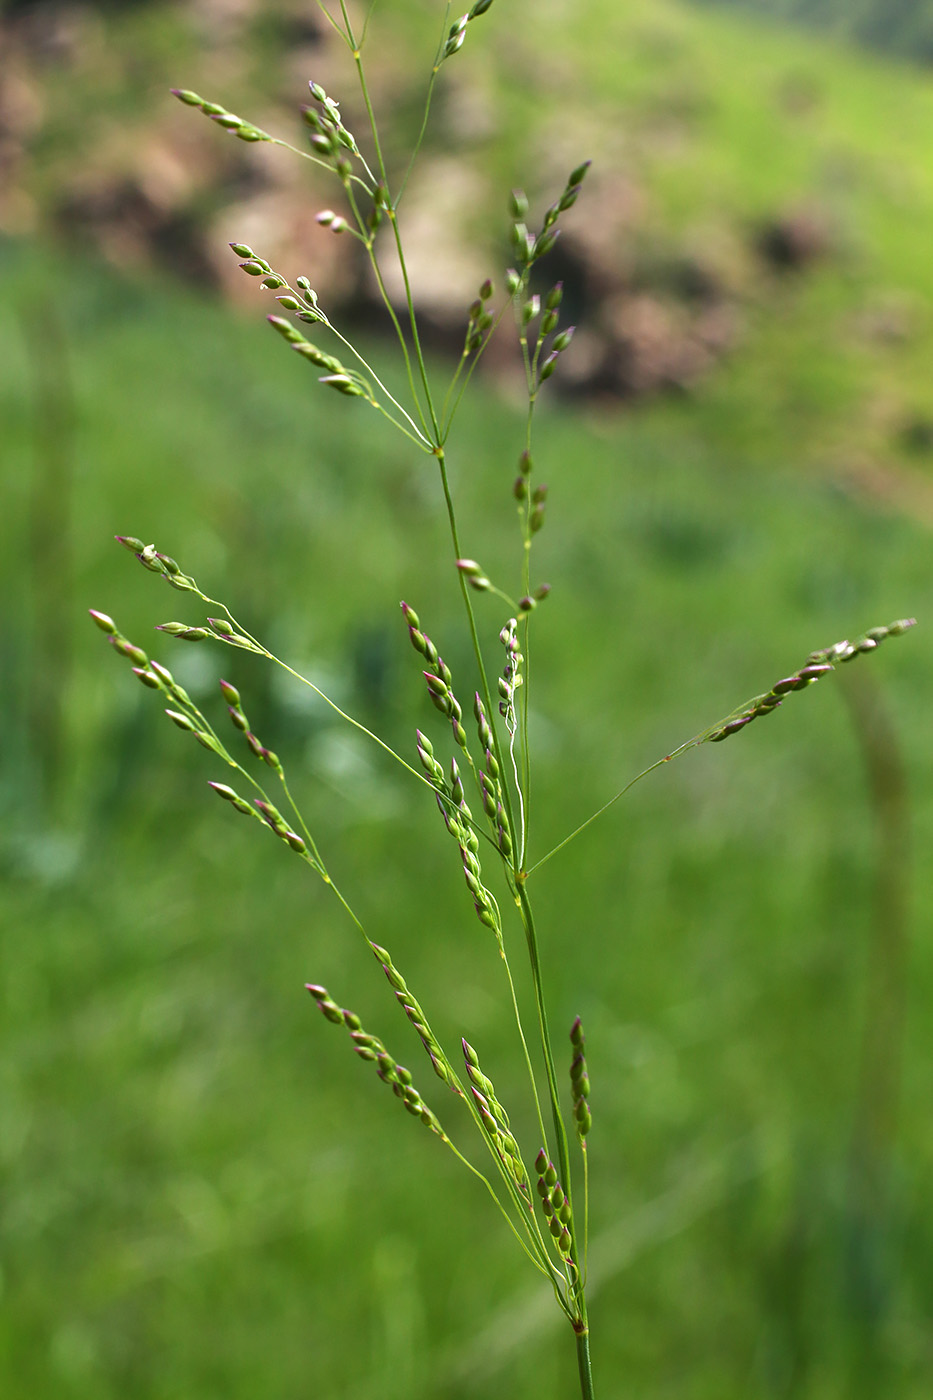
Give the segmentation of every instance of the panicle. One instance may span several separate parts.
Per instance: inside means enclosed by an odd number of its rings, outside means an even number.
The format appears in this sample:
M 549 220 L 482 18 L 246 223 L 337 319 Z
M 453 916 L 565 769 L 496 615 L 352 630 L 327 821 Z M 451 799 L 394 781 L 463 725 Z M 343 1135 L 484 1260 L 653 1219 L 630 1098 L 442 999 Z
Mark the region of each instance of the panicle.
M 705 733 L 698 742 L 720 742 L 736 733 L 754 720 L 770 713 L 780 706 L 788 694 L 805 688 L 834 669 L 836 664 L 846 664 L 859 656 L 873 651 L 888 637 L 902 635 L 916 624 L 916 618 L 898 620 L 885 626 L 873 627 L 852 642 L 845 639 L 828 648 L 812 652 L 803 667 L 795 673 L 776 682 L 769 691 L 750 700 Z

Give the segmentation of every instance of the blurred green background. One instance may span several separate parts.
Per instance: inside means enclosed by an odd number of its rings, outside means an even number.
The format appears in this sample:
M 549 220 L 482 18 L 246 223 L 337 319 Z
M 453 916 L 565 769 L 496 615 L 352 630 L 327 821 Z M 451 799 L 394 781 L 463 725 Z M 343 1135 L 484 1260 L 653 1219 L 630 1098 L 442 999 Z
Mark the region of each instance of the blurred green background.
M 466 1034 L 535 1153 L 494 951 L 476 923 L 433 801 L 317 704 L 248 657 L 156 639 L 153 624 L 200 613 L 109 541 L 117 531 L 156 541 L 261 637 L 407 754 L 416 723 L 443 743 L 396 606 L 409 599 L 469 695 L 470 661 L 432 468 L 357 403 L 326 394 L 264 329 L 262 293 L 238 272 L 224 243 L 243 238 L 290 276 L 303 272 L 383 365 L 394 363 L 363 272 L 312 216 L 336 194 L 281 152 L 239 144 L 165 94 L 186 85 L 301 144 L 296 108 L 314 76 L 358 116 L 349 66 L 312 5 L 201 0 L 193 4 L 7 4 L 0 17 L 0 356 L 3 958 L 0 967 L 0 1391 L 11 1400 L 287 1400 L 573 1396 L 577 1380 L 569 1331 L 478 1186 L 409 1118 L 310 1005 L 302 983 L 321 980 L 408 1064 L 448 1127 L 459 1126 L 361 941 L 305 867 L 209 796 L 219 765 L 170 726 L 85 619 L 96 606 L 168 665 L 215 718 L 219 676 L 236 681 L 258 733 L 281 754 L 330 865 L 375 939 L 389 948 L 448 1046 Z M 533 854 L 540 855 L 641 768 L 839 638 L 907 614 L 925 619 L 931 594 L 933 115 L 930 5 L 498 0 L 448 67 L 408 213 L 438 383 L 479 280 L 508 263 L 504 191 L 521 182 L 538 212 L 584 155 L 594 171 L 552 262 L 581 331 L 541 409 L 535 468 L 552 490 L 535 569 L 554 589 L 535 622 Z M 921 1399 L 933 1386 L 930 852 L 933 665 L 924 627 L 805 693 L 730 744 L 700 748 L 655 775 L 534 877 L 555 1035 L 583 1015 L 592 1088 L 591 1312 L 597 1390 L 604 1400 Z M 522 441 L 521 395 L 507 353 L 476 381 L 450 445 L 465 548 L 512 589 L 519 548 L 510 490 Z M 443 11 L 433 0 L 386 0 L 374 13 L 368 57 L 393 159 L 402 159 Z M 492 664 L 502 613 L 479 599 Z

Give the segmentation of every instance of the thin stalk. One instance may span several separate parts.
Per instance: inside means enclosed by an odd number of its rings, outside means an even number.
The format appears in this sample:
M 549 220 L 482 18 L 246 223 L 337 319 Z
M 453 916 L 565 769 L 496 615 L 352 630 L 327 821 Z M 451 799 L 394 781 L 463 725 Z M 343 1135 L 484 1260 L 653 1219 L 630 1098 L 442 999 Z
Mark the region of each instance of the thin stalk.
M 368 228 L 357 203 L 348 177 L 344 182 L 344 188 L 347 199 L 360 230 L 358 237 L 365 247 L 380 293 L 396 332 L 403 354 L 410 391 L 423 428 L 427 433 L 427 423 L 416 392 L 408 351 L 402 330 L 388 294 L 374 251 L 374 232 Z M 433 444 L 418 427 L 408 413 L 394 397 L 351 342 L 328 321 L 327 325 L 371 375 L 388 398 L 404 416 L 417 436 L 418 443 L 428 451 L 433 450 Z
M 524 880 L 518 882 L 518 897 L 526 939 L 539 1024 L 540 1036 L 545 1063 L 560 1170 L 560 1180 L 565 1193 L 570 1196 L 572 1206 L 571 1175 L 568 1142 L 560 1107 L 559 1094 L 550 1037 L 540 964 L 540 959 L 534 919 Z M 575 1237 L 572 1246 L 572 1257 L 579 1271 Z
M 497 330 L 510 303 L 506 302 L 500 310 L 474 355 L 472 361 L 448 416 L 447 404 L 462 370 L 463 355 L 445 396 L 444 404 L 440 417 L 444 425 L 440 445 L 446 443 L 454 417 L 480 360 Z
M 377 4 L 377 0 L 372 0 L 367 12 L 360 38 L 360 48 L 362 49 L 365 43 L 370 23 Z
M 416 160 L 422 146 L 427 127 L 434 90 L 442 59 L 443 48 L 448 27 L 451 5 L 448 0 L 443 17 L 440 37 L 427 90 L 421 126 L 407 167 L 394 202 L 396 209 L 403 195 Z
M 337 337 L 372 376 L 376 383 L 391 402 L 404 416 L 413 431 L 410 433 L 387 414 L 386 415 L 396 426 L 414 441 L 425 451 L 429 453 L 433 451 L 433 446 L 408 413 L 389 391 L 386 386 L 353 344 L 329 323 L 329 327 Z M 400 333 L 400 327 L 396 324 L 396 328 Z M 426 425 L 422 415 L 422 425 Z
M 422 382 L 426 402 L 432 425 L 435 441 L 440 442 L 440 429 L 434 407 L 430 384 L 419 336 L 412 292 L 395 209 L 391 205 L 387 211 L 394 235 L 399 265 L 404 284 L 406 301 L 409 311 L 410 323 L 415 354 Z
M 541 978 L 539 954 L 533 916 L 523 879 L 518 886 L 538 1012 L 542 1046 L 544 1054 L 560 1168 L 560 1180 L 573 1205 L 568 1143 L 560 1107 Z M 575 1232 L 571 1244 L 571 1256 L 575 1269 L 575 1284 L 570 1287 L 576 1311 L 574 1325 L 582 1400 L 594 1400 L 585 1291 L 580 1268 L 577 1240 Z
M 469 353 L 465 348 L 461 353 L 455 370 L 444 396 L 440 412 L 440 419 L 443 425 L 442 434 L 442 442 L 446 443 L 453 414 L 448 418 L 447 413 L 449 401 L 463 371 L 464 366 L 469 358 Z M 463 392 L 462 389 L 454 404 L 454 413 L 459 404 Z
M 406 303 L 408 308 L 414 349 L 435 441 L 439 439 L 439 428 L 434 408 L 426 366 L 421 346 L 407 266 L 398 226 L 396 211 L 390 199 L 386 212 L 392 226 L 400 269 L 404 283 Z M 365 75 L 360 48 L 355 38 L 344 0 L 340 0 L 340 8 L 356 68 L 361 92 L 368 116 L 379 173 L 387 191 L 389 187 L 388 175 L 379 137 L 376 118 Z
M 493 1186 L 483 1173 L 470 1162 L 456 1147 L 450 1139 L 445 1137 L 447 1144 L 458 1158 L 485 1186 L 519 1244 L 537 1270 L 553 1282 L 552 1275 L 528 1246 L 519 1233 L 511 1217 L 499 1198 Z
M 320 853 L 301 812 L 296 803 L 289 788 L 284 772 L 280 766 L 278 774 L 287 800 L 300 826 L 303 835 L 312 855 L 323 871 L 324 867 Z
M 525 796 L 524 805 L 524 851 L 528 848 L 530 817 L 530 779 L 531 765 L 529 731 L 530 693 L 530 632 L 531 614 L 527 613 L 524 619 L 523 640 L 525 663 L 525 682 L 521 704 L 522 726 L 522 784 Z M 530 526 L 532 505 L 530 486 L 526 477 L 523 517 L 522 589 L 525 596 L 530 595 L 531 589 L 530 558 L 533 538 Z M 535 396 L 530 394 L 525 435 L 525 450 L 530 459 Z
M 608 801 L 555 846 L 526 873 L 526 878 L 539 869 L 580 834 L 593 822 L 610 808 L 640 780 L 691 747 L 695 746 L 700 740 L 692 739 L 644 769 L 632 779 Z
M 509 985 L 515 1019 L 528 1072 L 542 1143 L 546 1142 L 547 1135 L 544 1123 L 536 1081 L 519 1010 L 515 988 L 508 960 L 500 932 L 499 939 L 500 954 L 504 964 Z
M 484 662 L 468 585 L 462 571 L 457 570 L 464 605 L 467 613 L 468 623 L 486 708 L 491 721 L 495 713 L 487 674 Z M 455 558 L 463 558 L 446 467 L 444 449 L 439 447 L 435 453 L 438 461 Z M 508 784 L 502 784 L 503 803 L 514 851 L 519 849 Z M 497 727 L 491 722 L 494 750 L 500 768 L 504 773 L 505 767 Z M 519 871 L 512 872 L 517 877 Z
M 268 136 L 269 143 L 277 145 L 318 166 L 330 175 L 334 175 L 334 167 L 329 161 L 314 155 L 295 146 L 289 142 L 277 137 Z M 373 191 L 363 178 L 358 175 L 351 173 L 347 178 L 354 183 L 359 185 L 370 195 Z M 365 160 L 363 164 L 375 184 L 375 178 L 365 165 Z
M 518 805 L 519 819 L 519 833 L 518 866 L 520 870 L 524 868 L 527 830 L 527 818 L 523 785 L 518 769 L 518 765 L 515 754 L 515 739 L 518 726 L 517 720 L 513 720 L 513 729 L 510 735 L 509 752 Z M 524 687 L 527 689 L 527 679 Z
M 581 1142 L 584 1170 L 584 1251 L 582 1288 L 585 1292 L 588 1275 L 589 1209 L 589 1182 L 588 1155 L 585 1138 Z
M 367 252 L 380 295 L 391 321 L 402 351 L 410 392 L 423 428 L 428 432 L 428 423 L 416 388 L 409 350 L 402 327 L 392 303 L 377 260 L 372 242 L 367 245 Z

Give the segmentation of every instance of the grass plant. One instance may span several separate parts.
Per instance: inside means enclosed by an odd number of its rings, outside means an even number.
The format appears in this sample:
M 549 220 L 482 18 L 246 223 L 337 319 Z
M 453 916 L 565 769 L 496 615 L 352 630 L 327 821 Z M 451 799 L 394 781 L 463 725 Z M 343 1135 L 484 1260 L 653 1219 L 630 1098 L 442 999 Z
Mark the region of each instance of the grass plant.
M 594 813 L 546 849 L 537 849 L 531 712 L 533 642 L 551 587 L 537 576 L 535 543 L 547 520 L 547 487 L 539 482 L 536 412 L 542 392 L 571 346 L 575 327 L 561 324 L 562 286 L 548 283 L 545 261 L 583 189 L 589 161 L 581 161 L 537 220 L 523 191 L 513 189 L 509 201 L 511 258 L 499 288 L 488 277 L 465 312 L 463 348 L 448 381 L 439 387 L 424 352 L 415 291 L 418 267 L 409 266 L 404 235 L 404 190 L 427 126 L 436 85 L 493 1 L 480 0 L 452 25 L 446 12 L 426 84 L 421 136 L 402 170 L 389 169 L 364 61 L 372 11 L 358 26 L 343 0 L 329 17 L 347 47 L 366 117 L 366 134 L 347 128 L 338 102 L 313 80 L 303 116 L 311 149 L 302 151 L 189 89 L 175 89 L 177 98 L 237 138 L 252 144 L 275 142 L 330 172 L 341 192 L 342 210 L 322 209 L 317 220 L 335 235 L 358 240 L 367 258 L 397 344 L 404 391 L 390 391 L 397 367 L 382 372 L 326 312 L 326 289 L 316 290 L 308 277 L 278 270 L 244 242 L 230 245 L 243 270 L 279 303 L 268 323 L 352 412 L 374 411 L 433 465 L 449 525 L 449 569 L 461 596 L 467 645 L 444 639 L 446 655 L 471 655 L 472 675 L 455 674 L 432 636 L 424 602 L 402 600 L 400 638 L 407 637 L 440 725 L 430 734 L 416 727 L 411 752 L 401 752 L 266 645 L 226 604 L 210 596 L 169 554 L 135 536 L 117 536 L 144 568 L 205 609 L 203 617 L 159 624 L 165 635 L 193 645 L 211 642 L 257 656 L 302 682 L 345 723 L 397 763 L 435 805 L 480 932 L 476 956 L 492 955 L 502 968 L 502 1014 L 514 1017 L 516 1053 L 524 1065 L 533 1136 L 515 1131 L 479 1050 L 463 1035 L 454 1050 L 418 1001 L 417 976 L 401 969 L 333 877 L 327 837 L 304 818 L 280 757 L 258 736 L 239 688 L 221 679 L 221 700 L 233 733 L 226 738 L 170 669 L 124 635 L 109 614 L 92 609 L 91 617 L 143 686 L 159 694 L 169 719 L 223 765 L 209 786 L 228 807 L 266 830 L 328 888 L 373 955 L 426 1056 L 420 1073 L 410 1070 L 321 982 L 306 987 L 322 1017 L 346 1030 L 357 1056 L 370 1063 L 404 1108 L 479 1181 L 572 1329 L 582 1400 L 594 1397 L 587 1298 L 588 1146 L 593 1125 L 584 1027 L 577 1015 L 558 1040 L 552 1033 L 535 909 L 535 875 L 645 776 L 699 745 L 721 742 L 781 707 L 787 698 L 909 629 L 914 619 L 902 619 L 810 653 L 799 667 L 644 768 Z M 517 532 L 513 578 L 499 582 L 463 540 L 448 465 L 462 398 L 494 335 L 511 323 L 517 340 L 527 405 L 524 435 L 505 462 Z M 384 273 L 393 258 L 406 293 L 403 306 L 394 305 Z M 548 977 L 575 978 L 587 963 L 583 954 L 569 957 Z M 429 1068 L 452 1097 L 439 1108 L 425 1088 Z M 530 984 L 534 1015 L 522 1016 L 524 978 Z M 516 943 L 525 945 L 526 971 L 512 970 Z

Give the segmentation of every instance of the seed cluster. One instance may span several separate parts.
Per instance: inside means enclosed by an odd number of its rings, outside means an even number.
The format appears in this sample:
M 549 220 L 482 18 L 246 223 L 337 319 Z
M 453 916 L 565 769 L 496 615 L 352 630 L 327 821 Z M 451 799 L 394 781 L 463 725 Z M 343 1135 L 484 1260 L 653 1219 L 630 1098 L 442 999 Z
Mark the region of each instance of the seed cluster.
M 445 60 L 457 53 L 462 46 L 465 39 L 467 27 L 472 20 L 485 13 L 491 6 L 493 0 L 476 0 L 471 9 L 463 15 L 450 27 L 446 41 L 443 46 L 437 67 Z
M 510 209 L 513 220 L 511 232 L 511 240 L 521 271 L 525 271 L 553 248 L 560 234 L 558 223 L 560 214 L 571 208 L 579 196 L 584 179 L 591 163 L 588 159 L 572 171 L 560 196 L 546 211 L 540 233 L 532 235 L 524 221 L 529 208 L 527 196 L 520 188 L 512 191 Z M 511 293 L 517 291 L 522 282 L 521 274 L 513 270 L 507 276 L 507 283 Z
M 457 1094 L 461 1093 L 450 1065 L 427 1020 L 425 1013 L 408 987 L 404 978 L 394 965 L 388 951 L 373 942 L 369 944 L 385 974 L 405 1015 L 419 1036 L 436 1074 L 444 1082 Z
M 560 1183 L 553 1163 L 548 1158 L 545 1149 L 541 1149 L 535 1161 L 537 1175 L 536 1188 L 548 1227 L 558 1249 L 565 1260 L 571 1260 L 573 1243 L 572 1238 L 572 1210 L 570 1201 Z
M 435 1114 L 429 1108 L 413 1085 L 411 1072 L 395 1061 L 379 1038 L 364 1031 L 360 1019 L 355 1013 L 341 1008 L 333 1001 L 324 987 L 317 984 L 305 984 L 325 1018 L 334 1023 L 346 1026 L 357 1053 L 362 1059 L 372 1061 L 381 1080 L 390 1085 L 409 1113 L 418 1118 L 433 1132 L 446 1141 L 446 1136 Z
M 494 741 L 481 696 L 476 692 L 474 696 L 474 711 L 480 745 L 484 753 L 484 768 L 479 771 L 478 776 L 481 786 L 484 811 L 493 829 L 500 852 L 507 861 L 511 858 L 512 844 L 504 811 L 502 788 L 499 779 L 499 765 L 493 750 Z
M 462 1046 L 466 1070 L 471 1086 L 471 1091 L 483 1126 L 504 1165 L 530 1205 L 531 1199 L 527 1171 L 522 1160 L 519 1146 L 511 1131 L 508 1115 L 496 1096 L 493 1083 L 481 1070 L 477 1053 L 464 1038 Z
M 570 1038 L 574 1053 L 570 1068 L 571 1088 L 575 1126 L 579 1138 L 584 1145 L 592 1123 L 588 1100 L 590 1087 L 584 1051 L 585 1039 L 579 1015 L 571 1027 Z
M 417 753 L 422 766 L 436 790 L 436 801 L 448 832 L 457 841 L 460 852 L 464 876 L 479 921 L 486 927 L 498 932 L 500 927 L 497 906 L 489 890 L 484 885 L 479 857 L 479 841 L 470 809 L 466 801 L 461 775 L 455 759 L 451 759 L 451 775 L 448 783 L 442 767 L 435 757 L 432 743 L 421 731 L 417 729 Z
M 354 137 L 344 124 L 338 103 L 328 95 L 319 83 L 310 80 L 309 89 L 315 106 L 301 107 L 303 118 L 311 133 L 309 140 L 312 148 L 319 158 L 331 165 L 341 179 L 347 179 L 352 167 L 346 153 L 356 156 L 361 155 Z
M 278 755 L 263 745 L 253 732 L 243 709 L 239 691 L 229 682 L 222 679 L 219 684 L 222 695 L 227 704 L 228 713 L 233 727 L 243 734 L 253 754 L 260 759 L 281 776 L 283 770 Z
M 147 689 L 160 690 L 171 703 L 164 712 L 178 728 L 191 733 L 202 746 L 227 758 L 222 746 L 186 690 L 176 682 L 170 671 L 159 663 L 150 659 L 144 650 L 128 641 L 119 631 L 111 617 L 96 610 L 88 610 L 96 626 L 105 633 L 110 644 L 118 654 L 133 663 L 133 672 Z
M 773 711 L 780 706 L 785 696 L 806 687 L 835 668 L 835 664 L 849 663 L 858 656 L 875 650 L 880 643 L 890 636 L 899 636 L 915 625 L 916 618 L 898 620 L 889 625 L 872 628 L 852 642 L 844 640 L 828 648 L 811 653 L 804 667 L 792 675 L 776 682 L 768 693 L 755 697 L 704 735 L 701 742 L 720 742 L 743 728 L 753 720 Z
M 465 359 L 480 350 L 486 342 L 493 327 L 495 318 L 488 308 L 487 304 L 494 294 L 494 285 L 488 277 L 480 286 L 477 297 L 469 306 L 467 330 L 462 354 Z
M 479 592 L 487 591 L 491 586 L 491 582 L 482 567 L 476 560 L 464 558 L 456 560 L 456 567 L 472 589 Z
M 253 807 L 230 786 L 210 781 L 209 786 L 224 800 L 229 802 L 235 810 L 245 815 L 258 816 L 289 848 L 302 855 L 308 855 L 309 862 L 319 868 L 316 861 L 309 855 L 306 843 L 289 825 L 275 806 L 266 799 L 254 799 Z
M 260 287 L 277 292 L 275 300 L 299 321 L 308 324 L 319 323 L 329 328 L 330 323 L 318 304 L 318 297 L 306 276 L 298 276 L 294 289 L 282 274 L 274 271 L 268 262 L 255 253 L 250 246 L 242 243 L 230 243 L 233 253 L 243 259 L 238 266 L 249 276 L 261 278 Z M 271 314 L 267 319 L 272 328 L 300 355 L 310 363 L 326 371 L 318 381 L 349 397 L 363 397 L 373 402 L 371 387 L 361 375 L 311 342 L 285 318 Z M 337 217 L 327 211 L 332 224 Z
M 228 131 L 240 139 L 249 143 L 274 141 L 273 137 L 261 129 L 226 110 L 222 105 L 207 101 L 191 90 L 179 89 L 170 90 L 183 104 L 197 108 L 223 129 Z
M 409 629 L 409 636 L 413 647 L 425 660 L 428 668 L 423 673 L 430 700 L 437 710 L 450 720 L 454 739 L 460 748 L 467 753 L 467 736 L 462 724 L 462 709 L 452 690 L 452 675 L 430 638 L 421 630 L 418 614 L 403 600 L 400 605 Z
M 180 591 L 198 591 L 195 580 L 183 573 L 176 561 L 166 554 L 157 551 L 153 544 L 146 545 L 137 537 L 116 535 L 115 539 L 136 556 L 139 561 L 148 571 L 161 574 L 167 582 Z
M 524 682 L 519 670 L 524 659 L 520 650 L 517 633 L 517 619 L 511 618 L 500 633 L 500 641 L 507 651 L 506 660 L 502 675 L 498 681 L 498 690 L 500 697 L 499 712 L 505 721 L 509 734 L 514 734 L 516 726 L 514 699 L 515 692 Z
M 499 913 L 494 898 L 483 882 L 478 838 L 472 813 L 466 801 L 461 774 L 456 760 L 451 760 L 450 779 L 435 756 L 432 743 L 421 731 L 416 730 L 417 752 L 422 767 L 436 790 L 438 806 L 448 831 L 458 841 L 465 880 L 480 923 L 496 932 L 500 929 Z M 436 708 L 450 720 L 454 737 L 472 769 L 474 764 L 469 753 L 466 731 L 462 723 L 462 709 L 453 692 L 451 673 L 430 638 L 423 632 L 416 612 L 404 600 L 401 605 L 413 647 L 427 662 L 430 669 L 423 671 L 429 697 Z M 511 847 L 498 780 L 498 766 L 492 752 L 493 738 L 478 694 L 473 707 L 479 724 L 480 743 L 485 752 L 486 769 L 478 772 L 484 810 L 496 834 L 500 850 L 508 857 Z M 462 561 L 473 566 L 475 561 Z
M 103 631 L 116 652 L 133 663 L 133 672 L 147 688 L 161 691 L 170 702 L 164 712 L 176 727 L 191 734 L 204 747 L 221 758 L 231 767 L 239 767 L 188 693 L 174 678 L 169 670 L 126 639 L 118 630 L 112 618 L 101 612 L 90 609 L 90 615 L 98 628 Z M 319 871 L 321 866 L 302 837 L 296 833 L 275 806 L 265 798 L 258 798 L 251 804 L 227 784 L 211 781 L 209 785 L 217 795 L 240 813 L 261 820 L 292 850 L 303 856 Z M 220 688 L 234 727 L 243 734 L 252 752 L 283 778 L 282 765 L 277 755 L 263 745 L 250 728 L 238 690 L 229 682 L 221 679 Z M 183 624 L 171 624 L 161 628 L 184 638 L 187 631 L 201 631 L 205 629 L 186 629 Z M 215 627 L 219 620 L 210 619 Z

